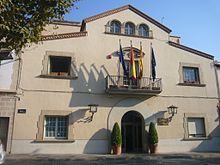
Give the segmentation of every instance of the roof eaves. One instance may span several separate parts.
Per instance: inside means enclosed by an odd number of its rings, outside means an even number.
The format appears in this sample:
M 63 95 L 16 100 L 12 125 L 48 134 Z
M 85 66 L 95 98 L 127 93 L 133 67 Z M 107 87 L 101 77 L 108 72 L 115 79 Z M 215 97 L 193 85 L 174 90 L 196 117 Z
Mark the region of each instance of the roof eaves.
M 170 45 L 180 49 L 193 53 L 206 58 L 213 60 L 214 58 L 214 56 L 208 54 L 194 49 L 188 47 L 180 44 L 175 43 L 171 41 L 168 42 L 169 44 Z
M 63 39 L 70 38 L 83 37 L 87 35 L 87 32 L 77 32 L 73 33 L 66 33 L 54 35 L 46 35 L 42 37 L 42 41 L 53 40 Z

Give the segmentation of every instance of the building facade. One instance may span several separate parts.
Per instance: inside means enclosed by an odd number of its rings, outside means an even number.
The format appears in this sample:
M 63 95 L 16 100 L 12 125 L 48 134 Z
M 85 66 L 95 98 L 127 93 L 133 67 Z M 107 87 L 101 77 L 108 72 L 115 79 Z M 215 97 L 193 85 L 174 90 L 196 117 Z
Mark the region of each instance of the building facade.
M 110 142 L 110 133 L 115 122 L 119 122 L 122 132 L 122 152 L 127 153 L 148 152 L 147 134 L 150 122 L 156 123 L 159 139 L 159 153 L 174 152 L 203 151 L 218 151 L 220 142 L 219 118 L 217 109 L 218 99 L 214 61 L 214 57 L 210 55 L 194 49 L 181 45 L 179 37 L 171 36 L 171 30 L 132 6 L 128 5 L 84 19 L 82 23 L 72 22 L 55 22 L 45 28 L 43 41 L 39 44 L 26 48 L 21 55 L 21 64 L 19 87 L 22 91 L 22 95 L 18 95 L 20 99 L 16 104 L 16 108 L 14 130 L 12 144 L 12 153 L 41 153 L 60 154 L 83 153 L 109 153 L 111 149 Z M 168 108 L 177 108 L 177 113 L 168 112 Z M 135 69 L 136 79 L 131 79 L 134 67 Z M 143 59 L 143 69 L 140 64 L 140 59 Z M 123 63 L 118 59 L 123 56 Z M 131 56 L 133 59 L 131 64 Z

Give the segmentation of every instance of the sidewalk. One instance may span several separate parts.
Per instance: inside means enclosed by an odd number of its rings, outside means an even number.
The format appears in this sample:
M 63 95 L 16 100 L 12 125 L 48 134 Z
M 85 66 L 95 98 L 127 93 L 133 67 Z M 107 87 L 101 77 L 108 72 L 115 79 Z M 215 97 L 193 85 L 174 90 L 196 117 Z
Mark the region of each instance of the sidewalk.
M 126 164 L 126 165 L 133 164 L 131 165 L 142 164 L 147 164 L 151 165 L 155 164 L 166 165 L 179 164 L 177 165 L 184 164 L 190 165 L 197 164 L 203 165 L 212 164 L 220 164 L 220 153 L 202 153 L 188 152 L 190 153 L 157 154 L 153 155 L 145 154 L 123 154 L 119 156 L 107 154 L 106 155 L 92 154 L 84 154 L 62 155 L 33 155 L 15 154 L 11 154 L 6 156 L 5 164 L 10 165 L 17 165 L 21 164 L 22 165 L 26 164 L 31 165 L 49 164 L 54 165 L 70 165 L 75 164 L 80 165 L 80 164 L 84 165 L 91 164 L 112 164 L 117 165 L 117 164 L 121 165 Z

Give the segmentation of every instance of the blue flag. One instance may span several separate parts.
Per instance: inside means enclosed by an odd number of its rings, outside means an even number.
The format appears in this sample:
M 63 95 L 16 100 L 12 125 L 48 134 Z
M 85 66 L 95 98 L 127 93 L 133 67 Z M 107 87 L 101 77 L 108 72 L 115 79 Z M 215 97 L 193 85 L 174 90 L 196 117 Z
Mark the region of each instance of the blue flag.
M 120 43 L 120 51 L 119 58 L 120 62 L 122 65 L 124 72 L 124 76 L 125 74 L 128 78 L 129 77 L 125 64 L 123 53 L 122 48 Z
M 151 73 L 153 80 L 153 82 L 156 78 L 156 72 L 155 68 L 156 66 L 156 62 L 154 52 L 152 46 L 151 49 Z

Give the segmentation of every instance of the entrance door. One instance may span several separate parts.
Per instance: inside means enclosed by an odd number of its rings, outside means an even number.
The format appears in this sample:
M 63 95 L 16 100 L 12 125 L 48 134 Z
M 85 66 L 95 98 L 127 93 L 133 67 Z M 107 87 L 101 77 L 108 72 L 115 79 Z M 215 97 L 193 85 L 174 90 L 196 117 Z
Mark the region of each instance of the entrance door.
M 128 111 L 122 118 L 121 124 L 122 128 L 122 152 L 126 153 L 130 153 L 132 152 L 136 153 L 139 152 L 143 152 L 143 143 L 144 125 L 144 120 L 141 114 L 137 112 L 133 111 Z
M 7 117 L 0 117 L 0 138 L 2 141 L 4 148 L 5 152 L 6 151 L 7 145 L 8 131 L 9 122 L 9 118 Z

